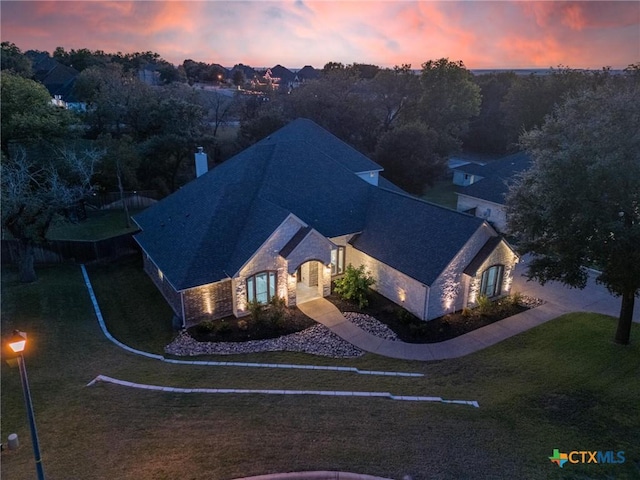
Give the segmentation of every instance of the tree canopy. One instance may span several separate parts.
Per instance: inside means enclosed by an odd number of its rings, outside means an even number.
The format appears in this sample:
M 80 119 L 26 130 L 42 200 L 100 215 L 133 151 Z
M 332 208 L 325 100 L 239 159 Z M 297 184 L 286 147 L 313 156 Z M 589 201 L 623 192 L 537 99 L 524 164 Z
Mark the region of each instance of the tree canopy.
M 585 288 L 589 267 L 599 269 L 597 280 L 614 294 L 623 298 L 615 341 L 622 344 L 628 343 L 635 297 L 640 294 L 640 173 L 640 89 L 638 82 L 621 82 L 583 91 L 570 97 L 549 116 L 540 128 L 535 128 L 522 136 L 522 144 L 533 157 L 533 167 L 521 176 L 511 188 L 507 198 L 508 229 L 517 239 L 520 253 L 532 255 L 527 276 L 542 283 L 553 280 L 578 288 Z

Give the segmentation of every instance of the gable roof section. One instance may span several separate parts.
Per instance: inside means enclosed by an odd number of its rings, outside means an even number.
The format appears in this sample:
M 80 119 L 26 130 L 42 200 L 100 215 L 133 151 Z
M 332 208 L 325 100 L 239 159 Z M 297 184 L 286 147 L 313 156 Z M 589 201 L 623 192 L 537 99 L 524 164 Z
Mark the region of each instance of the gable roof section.
M 465 269 L 463 273 L 464 273 L 470 276 L 475 276 L 481 266 L 487 259 L 491 254 L 503 240 L 502 237 L 490 237 L 487 241 L 483 246 Z
M 531 166 L 531 159 L 526 153 L 520 152 L 495 161 L 479 168 L 477 174 L 485 178 L 465 187 L 457 187 L 456 193 L 486 200 L 498 204 L 503 204 L 505 196 L 508 191 L 508 182 L 515 178 L 517 174 L 526 170 Z M 465 171 L 464 166 L 459 169 Z
M 482 226 L 483 220 L 420 200 L 410 196 L 384 189 L 373 188 L 371 192 L 371 197 L 364 230 L 350 242 L 353 247 L 402 272 L 426 285 L 431 285 L 466 243 L 476 230 Z
M 304 239 L 312 230 L 312 228 L 308 226 L 304 227 L 301 227 L 286 245 L 281 249 L 279 253 L 282 257 L 286 259 Z

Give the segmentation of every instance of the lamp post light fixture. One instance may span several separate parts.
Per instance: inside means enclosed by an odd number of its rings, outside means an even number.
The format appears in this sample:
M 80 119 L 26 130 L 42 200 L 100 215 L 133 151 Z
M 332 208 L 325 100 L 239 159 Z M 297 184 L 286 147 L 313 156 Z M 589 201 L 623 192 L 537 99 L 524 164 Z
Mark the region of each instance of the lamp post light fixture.
M 43 480 L 45 479 L 40 452 L 38 437 L 37 432 L 31 398 L 29 385 L 23 353 L 27 343 L 27 337 L 26 333 L 15 330 L 12 337 L 8 343 L 11 350 L 18 355 L 17 359 L 25 402 L 29 423 L 38 480 Z

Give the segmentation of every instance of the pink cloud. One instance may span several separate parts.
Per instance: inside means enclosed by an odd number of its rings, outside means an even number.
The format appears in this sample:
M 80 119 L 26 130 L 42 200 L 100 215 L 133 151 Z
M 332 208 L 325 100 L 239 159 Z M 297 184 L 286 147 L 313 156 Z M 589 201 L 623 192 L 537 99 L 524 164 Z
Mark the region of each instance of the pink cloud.
M 624 66 L 640 59 L 640 5 L 636 2 L 475 2 L 307 1 L 221 1 L 203 2 L 181 1 L 144 1 L 19 2 L 2 0 L 2 39 L 14 42 L 21 48 L 53 51 L 57 46 L 127 52 L 153 50 L 176 65 L 187 58 L 230 65 L 241 62 L 259 66 L 271 66 L 277 63 L 293 67 L 311 64 L 320 67 L 329 61 L 373 63 L 384 66 L 410 62 L 416 69 L 425 61 L 442 57 L 464 61 L 469 68 L 546 67 L 560 63 L 577 67 Z

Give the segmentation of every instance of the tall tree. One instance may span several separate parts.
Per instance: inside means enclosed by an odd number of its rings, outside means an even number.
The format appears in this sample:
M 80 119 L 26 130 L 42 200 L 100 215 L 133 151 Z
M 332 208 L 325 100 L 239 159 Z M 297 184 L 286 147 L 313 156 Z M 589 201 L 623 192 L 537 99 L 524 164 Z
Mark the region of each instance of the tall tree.
M 293 119 L 300 117 L 309 118 L 328 130 L 338 137 L 366 154 L 372 154 L 378 139 L 379 121 L 371 114 L 375 99 L 367 93 L 367 83 L 359 78 L 353 70 L 346 68 L 332 67 L 318 79 L 306 82 L 303 86 L 294 90 L 282 101 L 286 101 L 285 117 Z
M 464 136 L 464 148 L 472 151 L 504 154 L 510 145 L 517 143 L 517 137 L 509 138 L 510 129 L 502 108 L 505 97 L 514 83 L 517 82 L 517 75 L 513 72 L 500 72 L 474 76 L 474 80 L 481 90 L 482 103 L 479 115 L 470 121 L 468 133 Z
M 91 179 L 96 162 L 100 159 L 101 153 L 95 150 L 78 151 L 68 147 L 64 147 L 49 154 L 45 161 L 41 155 L 36 155 L 22 147 L 16 147 L 8 158 L 3 155 L 1 168 L 2 214 L 2 226 L 18 243 L 19 281 L 26 283 L 35 281 L 37 277 L 34 267 L 34 245 L 46 243 L 46 235 L 51 223 L 57 216 L 64 215 L 67 210 L 74 207 L 91 192 Z
M 433 184 L 437 178 L 446 171 L 446 158 L 436 152 L 438 137 L 437 133 L 423 124 L 417 123 L 411 123 L 396 128 L 384 134 L 379 141 L 374 157 L 375 161 L 384 167 L 383 175 L 391 181 L 410 193 L 418 195 L 422 194 L 425 185 Z
M 5 41 L 1 43 L 0 60 L 1 58 L 1 70 L 6 71 L 10 71 L 26 78 L 31 78 L 33 74 L 32 63 L 28 57 L 22 53 L 20 49 L 13 43 Z
M 430 60 L 423 64 L 420 78 L 422 90 L 417 113 L 419 120 L 439 133 L 439 149 L 441 154 L 446 155 L 460 147 L 462 136 L 466 133 L 470 119 L 479 114 L 481 101 L 480 89 L 473 81 L 472 74 L 465 67 L 462 61 L 451 61 L 445 57 L 436 61 Z
M 374 99 L 374 112 L 381 122 L 381 131 L 386 132 L 399 123 L 403 116 L 407 116 L 411 109 L 415 107 L 420 88 L 419 83 L 419 77 L 413 74 L 410 65 L 405 64 L 401 66 L 397 66 L 392 69 L 384 69 L 379 71 L 370 83 L 369 88 L 371 95 Z
M 512 186 L 507 198 L 508 229 L 517 239 L 521 253 L 530 253 L 534 257 L 529 264 L 528 277 L 543 283 L 552 280 L 583 289 L 588 278 L 587 266 L 601 270 L 596 280 L 622 299 L 615 343 L 628 344 L 635 298 L 640 293 L 640 171 L 640 85 L 631 81 L 583 91 L 569 98 L 549 116 L 541 127 L 524 134 L 521 141 L 534 160 L 533 167 Z
M 2 151 L 8 156 L 10 143 L 29 144 L 35 143 L 45 139 L 50 141 L 64 137 L 69 132 L 69 126 L 76 121 L 72 113 L 66 110 L 54 107 L 51 101 L 51 96 L 44 86 L 34 81 L 12 73 L 3 73 L 0 79 L 1 99 L 0 105 L 1 113 L 0 118 L 2 133 Z

